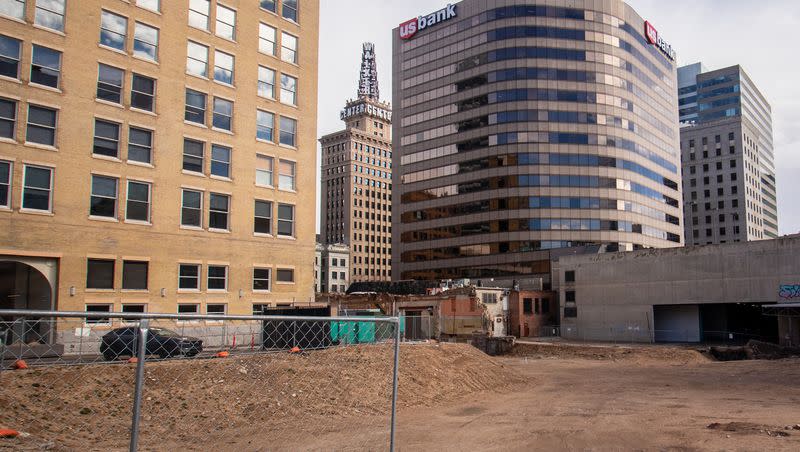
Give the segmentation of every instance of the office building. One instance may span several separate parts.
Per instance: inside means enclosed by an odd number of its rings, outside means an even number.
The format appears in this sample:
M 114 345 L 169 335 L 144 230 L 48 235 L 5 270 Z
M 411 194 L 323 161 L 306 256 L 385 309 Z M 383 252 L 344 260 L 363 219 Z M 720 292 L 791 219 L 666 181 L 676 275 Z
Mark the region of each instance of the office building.
M 373 44 L 366 42 L 363 46 L 361 71 L 357 98 L 347 102 L 340 115 L 346 129 L 321 137 L 322 163 L 321 234 L 323 244 L 346 244 L 350 250 L 350 281 L 389 281 L 391 277 L 392 167 L 392 110 L 389 104 L 381 101 L 377 77 L 375 49 Z
M 343 244 L 332 244 L 324 245 L 317 243 L 316 248 L 315 271 L 315 285 L 317 293 L 345 293 L 349 287 L 350 275 L 349 263 L 350 259 L 350 252 L 348 246 Z
M 0 309 L 53 309 L 73 311 L 244 314 L 294 302 L 313 300 L 314 223 L 303 219 L 313 218 L 316 191 L 315 138 L 317 101 L 318 1 L 279 0 L 258 2 L 129 0 L 0 0 L 0 175 Z
M 405 22 L 395 29 L 393 41 L 394 157 L 393 275 L 395 279 L 510 278 L 533 275 L 550 280 L 550 249 L 595 244 L 608 251 L 681 246 L 683 241 L 677 90 L 675 52 L 654 26 L 640 17 L 631 7 L 619 0 L 600 2 L 578 0 L 565 7 L 542 1 L 464 1 Z
M 772 129 L 771 106 L 740 65 L 708 72 L 701 63 L 678 68 L 681 128 L 681 139 L 686 243 L 694 245 L 778 238 L 778 216 Z

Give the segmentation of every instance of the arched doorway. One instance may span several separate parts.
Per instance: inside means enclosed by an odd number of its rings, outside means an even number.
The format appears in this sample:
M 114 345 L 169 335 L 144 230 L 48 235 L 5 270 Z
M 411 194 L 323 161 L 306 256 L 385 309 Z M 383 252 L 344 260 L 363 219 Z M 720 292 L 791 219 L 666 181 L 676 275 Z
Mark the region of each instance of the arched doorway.
M 33 266 L 20 261 L 0 260 L 0 310 L 53 310 L 53 284 L 43 273 Z M 23 345 L 45 344 L 51 342 L 52 328 L 50 320 L 40 320 L 31 318 L 19 319 L 3 316 L 0 325 L 0 340 L 6 345 L 18 344 Z

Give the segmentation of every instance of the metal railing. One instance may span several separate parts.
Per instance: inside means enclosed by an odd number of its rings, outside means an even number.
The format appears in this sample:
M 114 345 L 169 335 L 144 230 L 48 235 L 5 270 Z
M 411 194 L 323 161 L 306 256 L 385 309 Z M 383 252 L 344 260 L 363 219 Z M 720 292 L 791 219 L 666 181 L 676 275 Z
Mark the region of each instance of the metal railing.
M 394 450 L 398 386 L 400 323 L 399 318 L 343 317 L 246 316 L 0 310 L 0 378 L 3 382 L 5 407 L 0 410 L 0 425 L 25 432 L 29 437 L 68 449 L 90 445 L 102 449 L 166 449 L 230 447 L 230 436 L 249 438 L 253 448 L 276 450 L 307 448 Z M 370 435 L 348 438 L 350 421 L 370 426 Z M 319 432 L 338 432 L 335 446 L 325 443 Z

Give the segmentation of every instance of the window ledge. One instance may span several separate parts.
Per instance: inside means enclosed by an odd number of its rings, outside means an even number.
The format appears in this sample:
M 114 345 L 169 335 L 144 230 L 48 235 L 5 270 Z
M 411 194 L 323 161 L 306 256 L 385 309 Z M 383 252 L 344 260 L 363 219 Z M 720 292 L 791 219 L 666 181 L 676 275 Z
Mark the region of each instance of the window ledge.
M 25 20 L 21 19 L 15 17 L 2 14 L 0 14 L 0 18 L 2 18 L 16 22 L 21 24 L 28 25 L 28 24 Z
M 203 232 L 205 231 L 202 227 L 192 226 L 180 225 L 180 229 L 182 230 L 193 231 Z
M 191 176 L 195 177 L 206 178 L 206 175 L 202 173 L 194 172 L 195 171 L 182 170 L 181 172 L 182 174 Z
M 0 206 L 0 212 L 8 212 L 10 213 L 14 211 L 9 207 L 7 206 Z
M 9 76 L 0 75 L 0 80 L 18 84 L 22 84 L 22 82 L 20 79 L 16 78 L 8 77 Z M 4 16 L 0 16 L 1 17 L 6 17 Z
M 65 93 L 58 88 L 53 88 L 52 86 L 42 85 L 32 82 L 28 82 L 28 86 L 35 88 L 60 94 L 64 94 Z M 59 81 L 61 81 L 60 79 L 59 77 Z
M 102 49 L 108 50 L 121 55 L 128 56 L 129 56 L 125 50 L 122 50 L 107 46 L 101 43 L 98 43 L 98 47 Z
M 213 174 L 208 176 L 210 177 L 208 178 L 212 179 L 227 182 L 233 182 L 232 178 L 214 175 Z
M 260 138 L 256 138 L 256 141 L 262 143 L 268 144 L 275 145 L 275 143 L 276 142 L 267 140 Z
M 200 289 L 178 289 L 177 292 L 179 294 L 196 294 L 201 293 Z
M 129 220 L 127 219 L 123 221 L 126 224 L 138 225 L 143 226 L 148 226 L 152 227 L 154 225 L 150 222 L 146 221 L 134 220 Z
M 119 221 L 117 218 L 98 216 L 94 215 L 90 215 L 89 214 L 88 219 L 94 221 L 98 221 L 114 223 L 119 223 Z
M 275 186 L 271 185 L 264 185 L 256 183 L 255 186 L 260 188 L 269 189 L 275 189 Z
M 212 126 L 211 129 L 212 130 L 216 132 L 222 133 L 233 136 L 235 135 L 231 130 L 223 129 L 215 127 Z
M 158 116 L 158 114 L 152 111 L 146 110 L 131 106 L 130 109 L 132 112 L 136 112 L 156 117 Z
M 287 103 L 282 101 L 280 101 L 281 105 L 282 105 L 296 109 L 299 109 L 298 105 L 296 104 Z
M 66 35 L 64 32 L 50 28 L 34 23 L 30 25 L 34 28 L 45 31 L 64 37 L 66 37 Z
M 261 233 L 254 233 L 253 235 L 254 237 L 265 238 L 273 238 L 275 237 L 271 234 Z
M 26 141 L 23 145 L 27 147 L 51 151 L 58 152 L 58 148 L 54 146 L 42 144 L 31 142 Z
M 293 189 L 278 188 L 278 191 L 288 193 L 298 194 L 297 190 Z
M 278 144 L 280 147 L 289 149 L 293 150 L 297 150 L 298 148 L 295 146 L 282 143 L 278 143 Z
M 114 293 L 117 292 L 113 289 L 102 289 L 90 288 L 86 288 L 84 292 L 87 293 Z
M 209 289 L 208 288 L 207 293 L 212 294 L 229 294 L 229 291 L 226 289 Z
M 150 293 L 149 289 L 122 289 L 121 292 L 124 293 L 144 294 L 148 294 Z
M 155 167 L 153 164 L 135 161 L 129 160 L 126 161 L 127 164 L 142 167 L 154 169 Z
M 231 234 L 231 231 L 229 230 L 217 229 L 213 228 L 209 228 L 208 231 L 209 232 L 214 233 L 227 234 Z
M 210 81 L 210 79 L 206 76 L 204 76 L 196 74 L 191 73 L 187 71 L 186 74 L 187 75 L 191 77 L 206 81 Z M 206 62 L 206 65 L 208 65 L 208 62 Z
M 236 89 L 235 85 L 224 82 L 215 79 L 211 80 L 216 84 L 221 86 L 233 89 Z
M 202 123 L 193 122 L 193 121 L 184 120 L 184 124 L 185 124 L 196 127 L 206 129 L 208 129 L 208 126 Z
M 272 101 L 276 101 L 276 100 L 274 96 L 266 96 L 258 95 L 259 98 Z
M 33 209 L 20 208 L 19 213 L 35 215 L 46 216 L 54 216 L 54 213 L 50 211 L 37 210 Z
M 0 137 L 0 143 L 18 144 L 16 143 L 18 143 L 15 139 L 3 137 Z
M 280 285 L 293 285 L 297 283 L 293 282 L 286 282 L 276 281 L 275 284 Z
M 140 61 L 156 65 L 156 66 L 160 66 L 160 64 L 157 60 L 153 60 L 139 56 L 135 55 L 131 55 L 132 58 Z
M 110 106 L 124 110 L 125 108 L 122 104 L 102 99 L 96 98 L 95 99 L 96 102 L 101 104 Z
M 276 237 L 281 240 L 295 241 L 298 239 L 295 237 L 291 237 L 279 235 Z
M 123 161 L 117 157 L 106 156 L 101 154 L 96 154 L 92 153 L 92 158 L 109 161 L 117 163 L 121 163 Z

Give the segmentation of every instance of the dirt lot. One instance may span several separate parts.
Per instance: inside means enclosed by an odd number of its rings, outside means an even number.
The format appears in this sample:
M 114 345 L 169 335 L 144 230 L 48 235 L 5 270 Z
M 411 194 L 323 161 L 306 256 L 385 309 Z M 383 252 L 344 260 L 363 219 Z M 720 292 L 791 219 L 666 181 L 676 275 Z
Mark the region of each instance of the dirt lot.
M 511 357 L 491 359 L 465 345 L 403 346 L 398 440 L 399 450 L 800 450 L 800 392 L 800 360 L 715 362 L 692 350 L 657 347 L 592 347 L 556 345 L 519 346 Z M 314 450 L 383 449 L 387 439 L 385 403 L 388 384 L 384 377 L 386 350 L 351 349 L 336 355 L 262 357 L 223 362 L 166 363 L 150 366 L 142 444 L 149 450 Z M 120 366 L 100 366 L 79 371 L 85 383 L 77 393 L 65 393 L 69 370 L 39 370 L 0 374 L 0 427 L 28 428 L 30 438 L 0 441 L 0 447 L 104 450 L 124 447 L 129 407 L 125 394 L 102 395 L 129 384 L 131 374 L 121 375 Z M 219 379 L 241 383 L 218 386 Z M 381 384 L 366 384 L 371 377 Z

